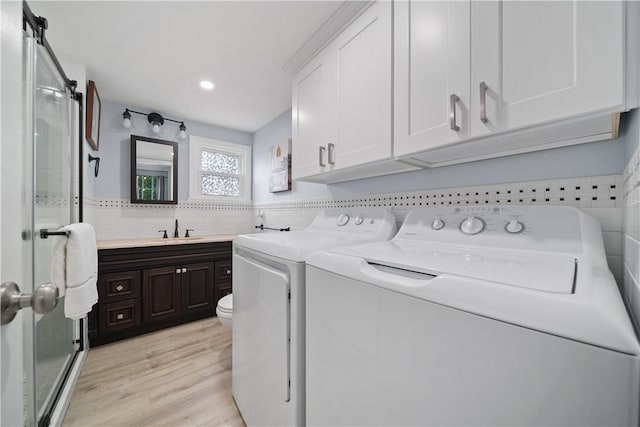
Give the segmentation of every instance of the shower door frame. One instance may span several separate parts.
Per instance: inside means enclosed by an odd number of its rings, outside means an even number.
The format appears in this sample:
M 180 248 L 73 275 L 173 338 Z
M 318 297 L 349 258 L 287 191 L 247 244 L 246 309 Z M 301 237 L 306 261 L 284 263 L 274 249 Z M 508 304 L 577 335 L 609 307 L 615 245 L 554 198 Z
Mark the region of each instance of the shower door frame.
M 27 359 L 24 366 L 27 382 L 26 386 L 29 393 L 25 393 L 26 423 L 35 423 L 39 426 L 46 427 L 50 425 L 61 425 L 62 421 L 70 400 L 71 392 L 79 375 L 79 371 L 86 355 L 85 348 L 86 330 L 85 319 L 80 319 L 77 324 L 78 330 L 76 344 L 79 344 L 73 353 L 69 362 L 60 373 L 59 381 L 53 384 L 53 393 L 42 414 L 37 406 L 35 389 L 38 380 L 35 367 L 36 361 L 36 355 L 34 349 L 36 336 L 35 331 L 35 321 L 25 319 L 24 354 Z M 77 82 L 68 78 L 46 38 L 45 33 L 48 24 L 45 18 L 35 16 L 25 1 L 23 1 L 23 29 L 25 37 L 29 37 L 29 30 L 36 43 L 42 47 L 59 74 L 69 92 L 71 100 L 68 120 L 72 120 L 73 101 L 78 102 L 78 136 L 77 140 L 78 162 L 78 203 L 77 212 L 73 207 L 73 192 L 70 188 L 70 201 L 71 215 L 79 222 L 83 221 L 83 151 L 83 94 L 77 91 Z M 35 123 L 28 122 L 31 126 L 24 130 L 25 135 L 31 135 L 31 139 L 24 142 L 35 144 Z M 69 145 L 74 143 L 73 130 L 69 125 Z M 29 214 L 35 216 L 35 208 L 31 207 Z M 34 75 L 31 89 L 35 91 L 35 77 Z M 35 170 L 31 170 L 32 179 L 35 179 Z M 35 148 L 30 156 L 35 156 Z M 70 154 L 74 151 L 71 145 Z M 36 109 L 34 103 L 32 110 Z M 69 181 L 74 181 L 72 176 Z M 35 58 L 37 54 L 32 52 Z M 32 230 L 33 234 L 38 230 Z

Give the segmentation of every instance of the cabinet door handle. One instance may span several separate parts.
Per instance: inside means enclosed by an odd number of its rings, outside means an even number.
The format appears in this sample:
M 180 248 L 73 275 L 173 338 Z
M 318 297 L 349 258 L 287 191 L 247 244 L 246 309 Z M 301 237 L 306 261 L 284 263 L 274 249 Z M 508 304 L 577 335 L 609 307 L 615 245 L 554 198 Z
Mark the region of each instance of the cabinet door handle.
M 226 272 L 227 275 L 230 275 L 231 273 L 231 269 L 227 269 Z
M 115 289 L 116 289 L 116 291 L 120 292 L 124 289 L 123 285 L 119 284 L 120 285 L 117 285 Z
M 120 314 L 122 313 L 118 314 L 117 314 L 116 318 L 118 319 L 116 320 L 122 320 L 124 318 L 124 314 Z
M 327 163 L 330 165 L 334 165 L 335 164 L 334 159 L 334 150 L 335 146 L 333 143 L 329 143 L 328 146 L 328 153 L 327 155 L 328 159 Z
M 187 272 L 187 268 L 182 268 L 182 273 L 186 273 Z
M 480 121 L 483 123 L 487 123 L 488 121 L 486 109 L 486 93 L 488 89 L 488 88 L 487 84 L 483 81 L 482 81 L 479 86 L 480 92 Z
M 176 270 L 176 274 L 180 274 L 181 273 L 181 269 L 179 268 L 177 269 Z
M 460 98 L 455 94 L 451 94 L 450 97 L 450 126 L 451 130 L 458 131 L 460 130 L 460 128 L 457 124 L 456 107 L 457 100 L 458 102 Z
M 326 165 L 324 162 L 324 156 L 325 148 L 324 146 L 320 146 L 319 149 L 319 166 L 321 167 L 325 167 Z

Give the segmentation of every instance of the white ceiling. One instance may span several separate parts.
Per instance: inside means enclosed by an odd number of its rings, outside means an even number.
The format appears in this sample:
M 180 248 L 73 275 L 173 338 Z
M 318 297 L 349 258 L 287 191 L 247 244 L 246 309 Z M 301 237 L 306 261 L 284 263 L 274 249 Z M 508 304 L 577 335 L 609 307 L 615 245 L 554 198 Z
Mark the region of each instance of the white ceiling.
M 190 120 L 253 132 L 290 107 L 291 103 L 291 77 L 282 67 L 340 5 L 342 1 L 224 1 L 195 2 L 179 1 L 166 2 L 70 1 L 29 2 L 34 14 L 46 17 L 50 23 L 46 35 L 58 57 L 87 65 L 88 78 L 95 81 L 102 99 L 120 102 L 130 107 L 161 111 L 171 118 Z M 216 86 L 213 91 L 204 91 L 198 86 L 201 79 L 211 80 Z

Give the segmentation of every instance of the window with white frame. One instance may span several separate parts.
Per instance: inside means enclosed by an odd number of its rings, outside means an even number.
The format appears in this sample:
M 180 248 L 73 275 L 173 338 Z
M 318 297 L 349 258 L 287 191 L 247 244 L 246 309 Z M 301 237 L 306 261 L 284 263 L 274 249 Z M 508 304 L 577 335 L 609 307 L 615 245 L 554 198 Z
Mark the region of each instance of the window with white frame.
M 191 135 L 190 140 L 190 199 L 251 200 L 251 147 L 239 144 L 209 139 Z

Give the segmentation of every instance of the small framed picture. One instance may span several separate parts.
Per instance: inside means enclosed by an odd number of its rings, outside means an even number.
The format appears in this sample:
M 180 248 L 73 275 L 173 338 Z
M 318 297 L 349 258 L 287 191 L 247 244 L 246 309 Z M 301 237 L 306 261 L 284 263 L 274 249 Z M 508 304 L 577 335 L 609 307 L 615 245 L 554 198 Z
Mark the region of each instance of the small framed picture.
M 288 139 L 288 141 L 271 146 L 271 176 L 269 182 L 269 191 L 273 193 L 277 192 L 290 191 L 291 187 L 291 139 Z
M 85 134 L 86 138 L 93 150 L 97 151 L 99 148 L 100 124 L 101 108 L 100 98 L 94 81 L 89 80 L 87 86 L 87 102 L 86 106 L 87 110 L 86 117 L 86 127 Z

